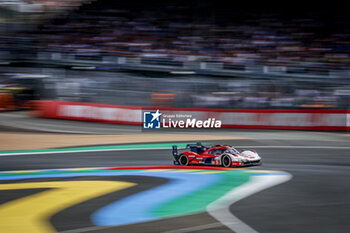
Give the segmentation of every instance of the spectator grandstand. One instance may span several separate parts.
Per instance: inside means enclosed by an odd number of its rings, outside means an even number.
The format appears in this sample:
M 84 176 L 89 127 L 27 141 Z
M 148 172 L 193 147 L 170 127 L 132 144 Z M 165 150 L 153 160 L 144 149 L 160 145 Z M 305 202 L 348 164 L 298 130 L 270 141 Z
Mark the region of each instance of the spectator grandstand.
M 53 86 L 57 87 L 52 98 L 100 103 L 135 105 L 154 105 L 188 107 L 253 108 L 349 108 L 350 18 L 346 13 L 315 9 L 288 10 L 275 8 L 260 10 L 256 7 L 240 6 L 215 4 L 211 1 L 155 1 L 141 2 L 135 1 L 125 2 L 99 0 L 40 22 L 35 28 L 21 25 L 20 30 L 11 30 L 16 23 L 7 22 L 1 31 L 0 21 L 0 62 L 9 60 L 30 62 L 35 67 L 45 67 L 53 63 L 63 65 L 67 70 L 60 71 L 54 66 L 54 73 L 43 73 L 55 77 L 60 76 L 61 80 L 43 80 Z M 140 64 L 148 66 L 147 71 L 156 71 L 167 66 L 167 74 L 146 74 L 141 72 Z M 123 67 L 115 65 L 125 65 L 129 69 L 127 74 L 119 72 Z M 182 71 L 189 71 L 187 77 L 180 72 L 173 74 L 177 67 Z M 74 71 L 70 70 L 83 65 L 84 71 Z M 69 2 L 77 6 L 83 1 Z M 44 5 L 50 5 L 50 1 L 40 1 Z M 69 1 L 51 3 L 64 4 Z M 43 72 L 34 69 L 34 73 Z M 94 71 L 85 71 L 90 68 Z
M 274 12 L 270 13 L 240 12 L 234 10 L 227 12 L 220 10 L 214 11 L 209 15 L 196 14 L 192 5 L 168 5 L 161 8 L 150 7 L 134 8 L 122 6 L 115 8 L 96 7 L 95 3 L 49 24 L 42 26 L 39 33 L 40 41 L 40 50 L 45 51 L 72 54 L 89 59 L 95 59 L 107 54 L 118 56 L 132 56 L 153 63 L 177 65 L 186 62 L 220 62 L 225 67 L 244 70 L 248 66 L 264 65 L 283 70 L 289 73 L 303 73 L 326 74 L 332 70 L 347 70 L 350 62 L 350 21 L 348 16 L 329 16 L 325 12 L 301 15 L 296 18 L 292 16 Z

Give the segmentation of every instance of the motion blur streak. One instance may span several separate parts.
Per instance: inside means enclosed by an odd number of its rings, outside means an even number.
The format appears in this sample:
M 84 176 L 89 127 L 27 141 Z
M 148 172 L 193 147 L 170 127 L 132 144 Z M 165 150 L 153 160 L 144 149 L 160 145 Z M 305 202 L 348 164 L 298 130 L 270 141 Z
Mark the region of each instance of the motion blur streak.
M 51 216 L 60 211 L 70 206 L 90 199 L 101 195 L 119 190 L 128 188 L 137 184 L 125 182 L 105 181 L 68 181 L 66 182 L 43 182 L 27 183 L 5 184 L 0 184 L 0 190 L 33 189 L 52 189 L 3 204 L 0 208 L 0 228 L 7 232 L 47 233 L 56 232 L 48 221 Z
M 253 194 L 287 181 L 291 179 L 292 175 L 285 173 L 274 173 L 279 175 L 265 176 L 251 176 L 249 181 L 241 186 L 235 188 L 219 199 L 207 206 L 208 213 L 232 230 L 237 233 L 258 233 L 254 229 L 249 226 L 233 215 L 230 210 L 230 206 L 236 202 L 244 198 Z M 269 171 L 258 171 L 249 171 L 254 173 L 257 172 L 268 173 Z
M 240 233 L 296 233 L 349 232 L 350 172 L 350 137 L 343 132 L 350 132 L 350 13 L 345 4 L 334 1 L 312 3 L 291 1 L 159 0 L 0 0 L 0 172 L 0 200 L 0 233 L 24 233 L 32 231 L 108 233 L 144 233 L 177 232 L 226 233 L 234 231 Z M 220 160 L 202 159 L 207 168 L 174 166 L 173 157 L 182 156 L 187 143 L 210 145 L 233 145 L 240 153 L 241 149 L 254 149 L 261 157 L 261 168 L 224 170 L 219 167 Z M 97 180 L 113 182 L 110 192 L 103 185 L 80 190 L 77 199 L 73 201 L 73 187 L 51 187 L 46 185 Z M 193 122 L 214 120 L 221 123 L 221 129 L 167 128 L 169 122 Z M 41 195 L 45 198 L 52 197 L 48 206 L 38 200 Z M 36 185 L 32 188 L 20 189 L 20 183 Z M 213 154 L 225 153 L 224 149 L 211 148 Z M 152 111 L 162 115 L 152 121 Z M 189 149 L 201 153 L 199 145 Z M 65 191 L 70 195 L 66 198 L 58 194 Z M 157 129 L 146 129 L 152 125 L 161 127 Z M 232 154 L 231 165 L 237 165 Z M 130 184 L 127 189 L 117 184 Z M 30 225 L 30 219 L 36 221 L 37 225 Z M 200 162 L 188 158 L 189 163 Z M 35 183 L 42 181 L 47 187 Z
M 162 186 L 140 193 L 128 197 L 122 200 L 118 201 L 100 209 L 92 215 L 92 219 L 95 224 L 100 226 L 113 225 L 121 225 L 154 220 L 159 218 L 154 210 L 164 204 L 190 194 L 199 190 L 204 189 L 213 185 L 219 181 L 221 177 L 212 174 L 208 175 L 199 173 L 192 173 L 190 170 L 184 169 L 185 174 L 181 174 L 164 171 L 157 172 L 155 168 L 154 172 L 138 173 L 141 175 L 153 176 L 171 179 L 172 181 Z M 168 212 L 177 212 L 173 208 L 171 211 L 167 210 L 161 215 L 167 215 Z M 202 210 L 195 208 L 188 213 L 194 213 Z M 191 205 L 190 202 L 185 205 Z

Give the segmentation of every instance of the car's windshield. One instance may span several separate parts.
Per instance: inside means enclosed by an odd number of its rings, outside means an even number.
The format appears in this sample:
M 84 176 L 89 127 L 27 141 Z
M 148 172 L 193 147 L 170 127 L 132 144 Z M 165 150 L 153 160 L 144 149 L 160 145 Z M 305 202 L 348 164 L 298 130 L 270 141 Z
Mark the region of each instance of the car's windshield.
M 226 152 L 232 154 L 239 154 L 240 152 L 234 148 L 232 147 L 228 149 L 227 148 Z

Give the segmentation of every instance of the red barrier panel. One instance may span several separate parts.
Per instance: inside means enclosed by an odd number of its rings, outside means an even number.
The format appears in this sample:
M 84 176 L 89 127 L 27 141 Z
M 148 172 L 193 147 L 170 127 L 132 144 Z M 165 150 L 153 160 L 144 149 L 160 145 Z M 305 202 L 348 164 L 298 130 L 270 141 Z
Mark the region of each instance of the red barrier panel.
M 247 110 L 241 109 L 217 109 L 195 108 L 142 107 L 98 104 L 48 100 L 43 100 L 35 102 L 36 110 L 35 115 L 39 117 L 54 118 L 72 120 L 101 122 L 119 124 L 142 125 L 142 110 L 160 110 L 164 117 L 168 115 L 168 119 L 177 114 L 182 114 L 191 115 L 191 118 L 204 121 L 211 117 L 222 121 L 222 128 L 270 129 L 317 130 L 350 130 L 350 111 L 342 110 L 266 110 L 249 109 Z
M 14 102 L 14 98 L 12 93 L 0 93 L 0 111 L 6 111 L 13 110 L 15 107 Z
M 41 101 L 36 101 L 36 110 L 34 114 L 38 117 L 51 118 L 85 121 L 103 122 L 108 123 L 120 124 L 141 125 L 141 107 L 125 106 L 112 105 L 100 104 L 86 103 L 74 102 L 60 101 L 50 100 L 43 100 Z

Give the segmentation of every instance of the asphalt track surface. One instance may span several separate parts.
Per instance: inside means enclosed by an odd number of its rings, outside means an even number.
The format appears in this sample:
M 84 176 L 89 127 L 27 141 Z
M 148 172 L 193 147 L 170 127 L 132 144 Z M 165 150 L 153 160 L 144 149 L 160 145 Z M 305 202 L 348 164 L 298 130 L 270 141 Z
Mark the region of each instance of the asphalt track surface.
M 350 184 L 348 180 L 350 176 L 350 149 L 333 147 L 328 149 L 278 148 L 256 148 L 263 158 L 263 163 L 262 169 L 270 169 L 286 171 L 293 175 L 293 179 L 288 182 L 253 195 L 231 206 L 232 213 L 244 222 L 259 232 L 348 232 L 350 225 L 348 219 L 350 215 Z M 58 168 L 120 166 L 170 165 L 171 161 L 170 150 L 148 150 L 141 153 L 136 151 L 93 152 L 62 154 L 38 155 L 8 156 L 0 157 L 0 170 L 7 170 L 47 169 Z M 101 229 L 95 232 L 161 232 L 173 230 L 179 226 L 186 228 L 191 226 L 208 225 L 209 229 L 194 230 L 189 232 L 230 232 L 226 227 L 214 224 L 216 221 L 204 213 L 189 217 L 185 217 L 113 228 Z M 71 226 L 63 224 L 65 219 L 56 215 L 52 221 L 57 225 L 57 229 L 61 231 L 67 230 L 71 227 L 85 227 L 84 222 L 80 225 Z M 155 185 L 160 185 L 162 181 L 149 181 L 145 179 L 136 191 Z M 239 145 L 254 145 L 255 141 L 246 140 L 224 142 Z M 279 141 L 273 144 L 280 146 L 289 146 L 289 142 Z M 77 216 L 74 212 L 64 216 Z M 83 213 L 85 209 L 81 209 L 79 213 Z M 305 144 L 304 140 L 299 144 Z M 293 144 L 298 143 L 293 140 Z M 344 143 L 344 147 L 349 146 Z
M 254 139 L 219 142 L 235 145 L 240 148 L 256 149 L 263 159 L 263 165 L 259 168 L 286 171 L 294 176 L 290 181 L 257 193 L 234 204 L 230 207 L 230 211 L 237 217 L 257 231 L 269 233 L 274 232 L 349 232 L 350 226 L 349 218 L 350 214 L 350 138 L 347 134 L 338 133 L 297 132 L 291 131 L 233 131 L 216 132 L 218 134 L 250 135 Z M 5 156 L 0 158 L 0 171 L 14 170 L 92 167 L 166 165 L 171 165 L 171 149 L 168 150 L 126 151 L 73 153 L 63 154 L 35 155 Z M 69 231 L 72 229 L 90 227 L 84 217 L 78 218 L 74 225 L 67 224 L 67 216 L 74 219 L 82 215 L 92 205 L 86 205 L 73 209 L 68 209 L 54 216 L 51 221 L 58 231 L 65 232 L 102 232 L 106 233 L 117 232 L 198 232 L 210 233 L 231 232 L 228 228 L 218 222 L 206 213 L 160 220 L 144 223 L 116 227 L 96 228 L 86 228 L 86 231 Z M 131 190 L 120 192 L 118 197 L 112 198 L 121 198 L 136 192 L 162 184 L 166 180 L 158 179 L 147 180 L 143 177 L 124 177 L 125 180 L 133 180 L 142 184 Z M 9 192 L 1 194 L 0 199 L 2 203 L 36 191 L 27 189 L 27 193 Z M 96 198 L 95 202 L 102 202 L 106 200 Z

